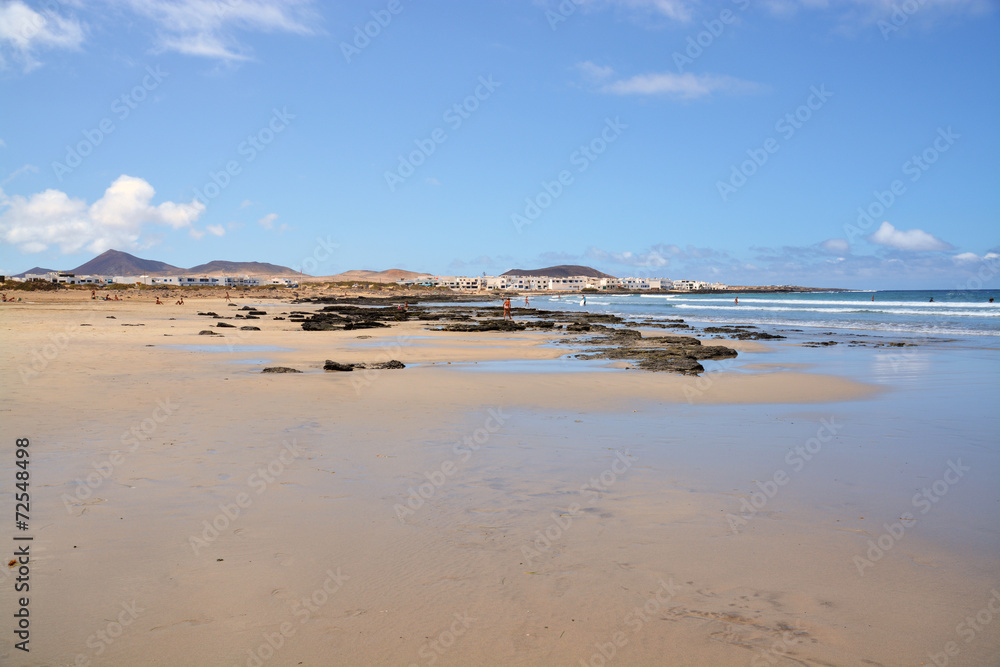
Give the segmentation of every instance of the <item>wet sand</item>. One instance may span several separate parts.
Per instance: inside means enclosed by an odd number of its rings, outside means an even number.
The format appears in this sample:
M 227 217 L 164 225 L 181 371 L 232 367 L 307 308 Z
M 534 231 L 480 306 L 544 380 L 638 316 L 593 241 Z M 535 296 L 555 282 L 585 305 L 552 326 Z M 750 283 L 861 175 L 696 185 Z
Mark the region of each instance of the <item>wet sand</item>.
M 415 324 L 360 331 L 307 332 L 270 316 L 296 307 L 266 307 L 257 332 L 218 329 L 225 337 L 198 336 L 214 321 L 195 312 L 237 310 L 216 301 L 189 300 L 186 306 L 42 300 L 0 309 L 4 376 L 1 455 L 13 462 L 14 437 L 32 439 L 31 654 L 15 650 L 9 626 L 0 637 L 0 662 L 6 664 L 209 665 L 601 665 L 920 665 L 951 648 L 950 664 L 989 665 L 1000 652 L 998 612 L 969 637 L 964 618 L 999 606 L 998 534 L 996 417 L 982 411 L 998 397 L 985 381 L 964 398 L 945 380 L 908 387 L 906 374 L 877 375 L 878 354 L 860 348 L 838 371 L 817 362 L 827 350 L 790 352 L 783 345 L 740 342 L 739 364 L 698 378 L 614 369 L 590 362 L 559 372 L 559 333 L 469 334 L 430 332 Z M 401 359 L 407 369 L 324 374 L 322 361 L 368 362 Z M 928 513 L 912 499 L 923 487 L 932 490 Z M 302 374 L 262 375 L 263 366 L 301 369 Z M 546 372 L 505 371 L 526 359 Z M 949 417 L 920 422 L 934 403 Z M 13 595 L 3 596 L 3 617 L 12 619 Z M 997 367 L 987 352 L 981 373 Z M 10 591 L 11 570 L 0 584 Z

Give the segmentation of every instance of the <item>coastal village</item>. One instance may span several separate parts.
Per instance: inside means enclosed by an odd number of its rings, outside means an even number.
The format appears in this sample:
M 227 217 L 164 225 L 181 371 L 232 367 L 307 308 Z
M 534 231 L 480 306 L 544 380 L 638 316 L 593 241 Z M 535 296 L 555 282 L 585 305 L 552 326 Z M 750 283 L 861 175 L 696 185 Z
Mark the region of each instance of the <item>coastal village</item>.
M 689 291 L 702 290 L 726 290 L 730 287 L 721 283 L 710 283 L 692 280 L 670 280 L 666 278 L 625 277 L 576 275 L 567 276 L 527 275 L 509 273 L 497 276 L 445 276 L 422 274 L 398 279 L 393 282 L 400 287 L 433 287 L 468 292 L 498 290 L 527 291 L 559 291 L 574 292 L 586 290 L 606 291 L 611 290 L 642 291 L 649 290 Z M 8 279 L 21 282 L 42 282 L 66 285 L 108 286 L 113 285 L 181 287 L 215 287 L 238 288 L 270 286 L 297 287 L 303 282 L 319 282 L 308 276 L 203 275 L 199 276 L 178 275 L 80 275 L 70 272 L 53 271 L 44 273 L 28 273 Z

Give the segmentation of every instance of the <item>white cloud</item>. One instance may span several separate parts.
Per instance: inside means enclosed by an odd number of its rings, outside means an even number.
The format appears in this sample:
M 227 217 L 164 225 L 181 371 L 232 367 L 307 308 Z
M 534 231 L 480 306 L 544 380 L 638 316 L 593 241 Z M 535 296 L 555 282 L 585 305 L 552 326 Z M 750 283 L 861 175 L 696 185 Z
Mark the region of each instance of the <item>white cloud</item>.
M 873 243 L 907 251 L 943 251 L 951 249 L 951 245 L 920 229 L 914 229 L 905 231 L 897 229 L 887 221 L 881 224 L 877 231 L 866 238 Z
M 112 248 L 138 249 L 145 225 L 164 225 L 174 229 L 189 228 L 199 217 L 206 207 L 196 200 L 188 204 L 165 202 L 157 206 L 150 205 L 156 190 L 142 178 L 122 175 L 109 186 L 102 197 L 89 206 L 83 199 L 72 198 L 62 191 L 51 189 L 26 197 L 17 195 L 8 196 L 0 189 L 0 238 L 27 253 L 41 252 L 56 244 L 65 255 L 85 249 L 98 254 Z
M 255 203 L 248 199 L 245 199 L 240 205 L 240 209 L 244 209 L 250 206 L 255 205 L 253 204 Z
M 225 235 L 226 229 L 221 225 L 209 225 L 205 228 L 208 232 L 216 236 L 221 237 Z
M 837 238 L 831 238 L 821 243 L 820 247 L 830 252 L 842 254 L 849 252 L 849 244 L 845 239 Z
M 572 0 L 578 4 L 594 5 L 607 4 L 623 7 L 632 10 L 637 10 L 648 13 L 657 13 L 676 21 L 684 23 L 690 21 L 692 17 L 692 3 L 687 0 Z
M 249 59 L 249 48 L 238 39 L 238 32 L 284 32 L 302 35 L 314 34 L 319 17 L 310 0 L 127 0 L 128 5 L 137 13 L 154 21 L 158 29 L 158 50 L 179 52 L 183 54 L 232 61 Z
M 681 74 L 670 72 L 635 75 L 630 78 L 616 81 L 600 87 L 601 92 L 620 95 L 665 95 L 682 99 L 694 99 L 710 95 L 717 92 L 726 93 L 748 93 L 758 89 L 758 85 L 728 76 L 686 73 Z
M 288 225 L 283 223 L 277 226 L 273 223 L 280 217 L 276 213 L 271 213 L 258 220 L 258 224 L 265 229 L 268 230 L 274 231 L 280 234 L 289 229 Z
M 649 268 L 658 268 L 667 266 L 670 261 L 659 248 L 655 248 L 643 253 L 635 253 L 631 251 L 626 251 L 618 253 L 606 251 L 592 246 L 587 252 L 587 256 L 592 259 L 602 261 L 609 261 L 626 266 Z
M 966 252 L 955 255 L 951 258 L 958 264 L 970 264 L 982 262 L 991 262 L 1000 259 L 1000 254 L 989 252 L 981 257 L 975 253 L 971 252 Z
M 604 80 L 614 75 L 615 71 L 611 66 L 600 66 L 590 61 L 585 61 L 576 64 L 574 68 L 583 74 L 584 77 L 595 82 Z
M 14 0 L 0 5 L 0 68 L 6 65 L 6 54 L 28 71 L 38 67 L 42 64 L 36 57 L 37 52 L 43 50 L 60 49 L 73 50 L 78 49 L 84 38 L 84 28 L 76 19 L 63 17 L 48 9 L 39 12 L 32 9 L 21 0 Z

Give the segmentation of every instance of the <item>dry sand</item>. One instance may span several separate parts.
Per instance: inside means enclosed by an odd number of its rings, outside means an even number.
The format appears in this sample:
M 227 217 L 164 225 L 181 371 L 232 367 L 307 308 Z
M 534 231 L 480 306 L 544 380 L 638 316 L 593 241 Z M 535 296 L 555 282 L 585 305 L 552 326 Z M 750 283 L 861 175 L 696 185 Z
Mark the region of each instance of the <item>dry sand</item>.
M 2 453 L 7 471 L 17 437 L 31 438 L 31 654 L 13 648 L 11 572 L 5 572 L 0 662 L 5 665 L 472 665 L 919 665 L 956 638 L 955 625 L 973 598 L 987 605 L 994 567 L 915 535 L 897 549 L 921 555 L 879 564 L 879 576 L 860 576 L 852 560 L 881 529 L 796 502 L 772 506 L 735 532 L 727 521 L 745 496 L 712 480 L 711 471 L 672 463 L 656 452 L 656 432 L 689 439 L 687 449 L 698 448 L 697 423 L 682 410 L 729 410 L 744 404 L 775 406 L 862 400 L 882 390 L 860 381 L 773 366 L 765 353 L 756 372 L 711 373 L 699 378 L 598 368 L 563 372 L 507 372 L 499 362 L 555 360 L 567 349 L 548 345 L 558 334 L 436 334 L 414 324 L 380 330 L 312 332 L 270 317 L 291 307 L 268 307 L 256 333 L 220 328 L 223 338 L 196 335 L 215 321 L 194 312 L 234 313 L 220 300 L 189 300 L 184 307 L 37 295 L 31 304 L 2 304 Z M 406 370 L 323 373 L 327 358 L 345 362 L 402 360 Z M 988 664 L 999 650 L 995 632 L 962 649 L 962 664 Z M 304 374 L 261 375 L 261 367 L 292 366 Z M 741 342 L 741 357 L 772 348 Z M 221 353 L 173 347 L 212 345 Z M 244 345 L 284 348 L 246 351 Z

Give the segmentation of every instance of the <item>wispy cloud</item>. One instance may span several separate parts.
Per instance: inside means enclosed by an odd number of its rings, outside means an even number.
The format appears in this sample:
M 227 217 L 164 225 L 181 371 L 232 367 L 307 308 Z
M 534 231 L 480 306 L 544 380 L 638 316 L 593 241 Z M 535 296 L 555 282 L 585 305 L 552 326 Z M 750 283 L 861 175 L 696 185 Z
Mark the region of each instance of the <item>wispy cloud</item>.
M 206 208 L 198 200 L 187 203 L 164 202 L 155 207 L 151 204 L 155 191 L 149 183 L 140 178 L 122 175 L 109 186 L 102 197 L 89 206 L 83 199 L 72 198 L 62 191 L 51 189 L 29 196 L 7 196 L 0 188 L 0 238 L 26 253 L 41 252 L 56 244 L 65 255 L 85 249 L 96 254 L 112 248 L 139 248 L 142 235 L 147 225 L 163 225 L 175 229 L 190 228 Z
M 625 251 L 621 252 L 611 252 L 594 247 L 587 249 L 586 257 L 596 261 L 609 262 L 623 266 L 645 268 L 660 268 L 668 266 L 670 262 L 666 252 L 659 248 L 654 248 L 644 252 Z
M 314 34 L 320 17 L 311 0 L 125 0 L 126 4 L 136 13 L 153 21 L 157 32 L 156 51 L 173 51 L 187 55 L 231 61 L 250 59 L 250 48 L 241 40 L 241 34 L 251 32 L 283 32 L 302 35 Z
M 589 84 L 598 86 L 597 90 L 602 93 L 620 95 L 666 96 L 681 99 L 696 99 L 717 93 L 730 94 L 743 94 L 757 92 L 762 87 L 758 84 L 723 75 L 666 72 L 641 74 L 612 81 L 607 81 L 616 75 L 613 68 L 596 64 L 590 61 L 584 61 L 575 66 Z
M 953 249 L 952 245 L 920 229 L 902 230 L 895 228 L 891 223 L 884 221 L 876 232 L 866 237 L 870 242 L 906 251 L 944 251 Z
M 40 51 L 59 49 L 76 51 L 84 40 L 84 25 L 74 18 L 61 16 L 50 9 L 36 11 L 20 0 L 0 4 L 0 67 L 7 67 L 7 58 L 17 63 L 27 72 L 42 65 L 37 56 Z
M 275 223 L 279 216 L 274 213 L 269 213 L 257 221 L 259 225 L 266 230 L 282 233 L 288 229 L 288 225 L 283 223 L 276 226 Z
M 0 187 L 6 185 L 21 175 L 29 173 L 37 173 L 39 172 L 38 168 L 30 164 L 26 164 L 10 173 L 4 180 L 0 181 Z

